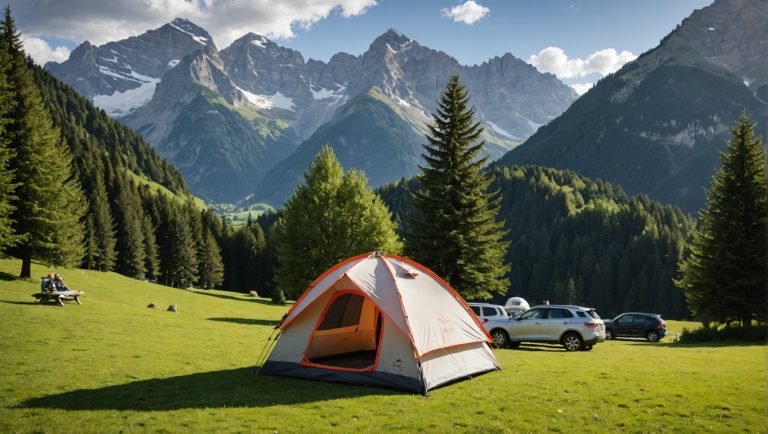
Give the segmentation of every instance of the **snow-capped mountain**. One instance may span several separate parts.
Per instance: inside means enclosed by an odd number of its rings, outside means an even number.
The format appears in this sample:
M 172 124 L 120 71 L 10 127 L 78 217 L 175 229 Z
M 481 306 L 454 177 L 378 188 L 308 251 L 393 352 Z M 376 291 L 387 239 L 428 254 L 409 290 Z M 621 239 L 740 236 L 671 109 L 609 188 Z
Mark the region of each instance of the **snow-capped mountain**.
M 98 47 L 86 41 L 75 49 L 68 60 L 60 64 L 53 62 L 47 63 L 46 68 L 56 76 L 70 85 L 80 94 L 91 99 L 111 116 L 118 117 L 126 115 L 150 100 L 161 77 L 180 62 L 182 58 L 204 47 L 213 45 L 213 40 L 208 33 L 188 20 L 177 18 L 172 22 L 138 36 L 115 42 L 111 42 Z
M 47 69 L 114 116 L 144 135 L 162 154 L 181 169 L 194 193 L 213 201 L 236 201 L 254 190 L 261 179 L 284 157 L 291 170 L 284 173 L 302 173 L 306 168 L 306 159 L 290 155 L 304 142 L 315 144 L 320 136 L 334 146 L 354 146 L 357 152 L 340 154 L 349 156 L 346 167 L 368 168 L 366 149 L 397 147 L 408 163 L 376 172 L 371 181 L 375 186 L 412 174 L 420 157 L 422 136 L 440 92 L 451 73 L 459 73 L 486 128 L 486 154 L 496 159 L 566 109 L 578 97 L 574 91 L 550 74 L 544 74 L 508 53 L 475 66 L 465 66 L 445 53 L 429 49 L 392 28 L 374 40 L 367 51 L 359 56 L 339 52 L 327 62 L 310 59 L 306 62 L 301 53 L 279 45 L 265 37 L 250 32 L 219 52 L 210 34 L 185 18 L 177 20 L 138 36 L 96 47 L 87 42 L 75 49 L 67 62 L 46 64 Z M 378 130 L 364 133 L 369 137 L 379 137 L 377 143 L 339 127 L 340 116 L 349 123 L 349 113 L 374 109 L 374 121 L 363 121 Z M 375 105 L 360 96 L 367 96 L 384 104 L 386 115 Z M 279 206 L 285 195 L 270 194 L 270 201 Z M 292 176 L 284 190 L 290 192 L 297 181 Z M 214 177 L 227 173 L 227 182 Z M 409 143 L 390 143 L 396 137 Z M 362 142 L 348 143 L 354 135 Z M 393 136 L 387 129 L 401 131 Z

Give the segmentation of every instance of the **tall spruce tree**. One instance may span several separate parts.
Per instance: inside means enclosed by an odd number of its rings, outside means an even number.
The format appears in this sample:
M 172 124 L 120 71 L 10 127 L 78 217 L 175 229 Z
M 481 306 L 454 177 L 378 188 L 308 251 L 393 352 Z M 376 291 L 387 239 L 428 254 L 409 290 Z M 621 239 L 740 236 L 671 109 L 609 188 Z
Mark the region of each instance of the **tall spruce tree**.
M 160 272 L 158 248 L 156 237 L 156 230 L 152 223 L 151 218 L 146 215 L 142 215 L 142 226 L 144 238 L 144 254 L 145 274 L 149 279 L 156 280 Z
M 285 206 L 276 228 L 276 243 L 279 266 L 275 276 L 277 287 L 291 297 L 299 296 L 314 279 L 331 266 L 350 256 L 373 251 L 384 251 L 388 253 L 398 253 L 401 247 L 396 235 L 395 226 L 391 219 L 391 214 L 378 195 L 368 188 L 366 178 L 359 171 L 351 170 L 345 173 L 330 146 L 324 146 L 305 175 L 305 181 L 296 190 Z
M 13 204 L 16 198 L 15 194 L 14 173 L 10 166 L 10 160 L 16 154 L 11 147 L 10 129 L 12 129 L 13 116 L 12 114 L 15 104 L 14 90 L 8 80 L 8 74 L 10 70 L 10 57 L 5 40 L 0 40 L 0 62 L 0 254 L 7 247 L 14 244 L 16 238 L 13 231 L 11 215 L 15 209 Z
M 429 144 L 424 146 L 425 153 L 423 157 L 426 163 L 419 178 L 422 188 L 414 193 L 413 204 L 419 215 L 410 222 L 410 229 L 406 237 L 406 252 L 441 276 L 466 298 L 489 298 L 493 293 L 504 294 L 509 284 L 506 276 L 510 268 L 503 260 L 509 243 L 504 242 L 503 222 L 497 220 L 500 200 L 498 193 L 488 192 L 492 179 L 480 171 L 487 159 L 479 156 L 484 144 L 480 139 L 482 128 L 474 119 L 476 108 L 468 108 L 469 95 L 455 73 L 450 78 L 440 97 L 427 138 Z
M 202 250 L 204 253 L 200 258 L 198 266 L 198 284 L 203 288 L 210 289 L 222 284 L 224 273 L 224 266 L 222 261 L 221 252 L 212 233 L 207 230 L 205 230 L 200 244 L 203 246 Z
M 115 173 L 112 182 L 111 190 L 114 198 L 112 212 L 115 219 L 117 230 L 117 258 L 115 266 L 116 271 L 127 276 L 137 278 L 143 278 L 146 272 L 145 261 L 145 237 L 142 225 L 141 202 L 134 185 L 126 176 L 120 173 Z
M 17 184 L 13 229 L 21 239 L 11 252 L 22 260 L 21 277 L 31 277 L 31 259 L 36 258 L 54 265 L 76 265 L 83 255 L 83 229 L 81 221 L 87 208 L 81 188 L 74 174 L 71 155 L 67 146 L 62 143 L 59 131 L 53 127 L 51 118 L 43 103 L 40 93 L 34 82 L 10 8 L 6 7 L 2 27 L 1 43 L 9 58 L 9 82 L 15 90 L 15 107 L 13 111 L 13 120 L 8 130 L 12 148 L 15 154 L 10 161 L 10 167 L 14 172 L 14 183 Z
M 766 156 L 761 137 L 755 137 L 754 125 L 744 111 L 732 130 L 732 136 L 727 145 L 727 152 L 720 155 L 722 166 L 714 175 L 705 208 L 699 213 L 700 225 L 692 243 L 689 256 L 681 261 L 680 268 L 682 276 L 676 283 L 685 293 L 689 307 L 694 314 L 705 322 L 728 323 L 735 321 L 749 327 L 754 319 L 764 322 L 766 317 L 768 263 L 766 229 L 768 222 L 768 182 L 766 178 Z
M 89 193 L 89 207 L 88 222 L 86 226 L 86 253 L 83 263 L 85 268 L 101 271 L 111 271 L 115 265 L 117 255 L 116 248 L 116 241 L 114 221 L 110 209 L 103 176 L 100 170 L 91 170 L 89 176 L 82 177 L 89 183 L 86 189 Z
M 196 283 L 198 267 L 197 258 L 197 240 L 193 239 L 187 215 L 183 211 L 177 207 L 173 207 L 168 222 L 168 232 L 166 236 L 168 244 L 168 255 L 161 259 L 161 263 L 166 284 L 176 287 L 182 288 L 186 288 Z

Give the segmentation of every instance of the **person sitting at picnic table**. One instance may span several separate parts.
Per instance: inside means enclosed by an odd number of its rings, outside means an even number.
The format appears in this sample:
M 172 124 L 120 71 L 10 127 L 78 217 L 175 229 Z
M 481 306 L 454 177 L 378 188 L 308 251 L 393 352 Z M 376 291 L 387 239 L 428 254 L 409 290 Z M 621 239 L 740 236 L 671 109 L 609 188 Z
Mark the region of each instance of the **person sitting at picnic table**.
M 45 277 L 44 277 L 41 283 L 41 293 L 46 293 L 55 291 L 56 289 L 54 278 L 54 274 L 50 273 Z
M 59 273 L 55 273 L 54 278 L 54 286 L 56 291 L 60 292 L 69 291 L 70 289 L 65 285 L 62 277 Z

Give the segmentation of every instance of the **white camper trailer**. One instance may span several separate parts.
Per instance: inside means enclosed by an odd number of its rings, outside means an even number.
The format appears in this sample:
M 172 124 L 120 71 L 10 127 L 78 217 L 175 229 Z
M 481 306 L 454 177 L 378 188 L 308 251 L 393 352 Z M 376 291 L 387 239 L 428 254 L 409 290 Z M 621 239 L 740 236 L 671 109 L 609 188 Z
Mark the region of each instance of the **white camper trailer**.
M 513 297 L 508 299 L 505 305 L 505 309 L 509 315 L 513 318 L 530 309 L 529 303 L 524 299 L 520 297 Z

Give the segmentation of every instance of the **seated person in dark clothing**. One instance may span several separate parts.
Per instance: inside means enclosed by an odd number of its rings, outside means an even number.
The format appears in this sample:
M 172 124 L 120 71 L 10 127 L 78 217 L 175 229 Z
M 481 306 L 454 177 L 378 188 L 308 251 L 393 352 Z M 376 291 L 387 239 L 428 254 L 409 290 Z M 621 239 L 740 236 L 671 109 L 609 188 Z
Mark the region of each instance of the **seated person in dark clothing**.
M 41 293 L 43 293 L 52 292 L 56 290 L 54 278 L 54 274 L 50 273 L 45 277 L 44 277 L 41 283 Z
M 61 292 L 68 291 L 70 290 L 64 283 L 63 279 L 58 272 L 54 276 L 54 286 L 56 291 Z

